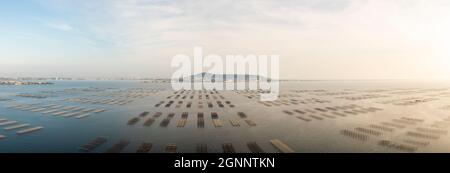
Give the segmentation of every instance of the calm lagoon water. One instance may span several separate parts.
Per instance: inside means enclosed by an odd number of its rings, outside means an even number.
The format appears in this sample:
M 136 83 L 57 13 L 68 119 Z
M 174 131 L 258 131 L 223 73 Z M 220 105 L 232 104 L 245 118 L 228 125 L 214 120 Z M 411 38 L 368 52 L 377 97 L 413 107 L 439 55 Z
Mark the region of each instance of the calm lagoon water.
M 450 117 L 450 111 L 444 108 L 449 105 L 450 84 L 443 82 L 381 81 L 305 81 L 281 83 L 281 98 L 286 104 L 266 106 L 260 103 L 257 97 L 258 93 L 251 92 L 219 91 L 219 95 L 225 96 L 222 102 L 228 101 L 236 107 L 219 108 L 215 100 L 197 99 L 198 93 L 194 99 L 166 98 L 175 94 L 168 83 L 142 83 L 138 81 L 53 81 L 55 85 L 27 86 L 0 86 L 0 98 L 11 100 L 0 101 L 0 119 L 2 118 L 44 127 L 42 130 L 23 135 L 16 135 L 17 130 L 7 131 L 0 128 L 0 134 L 5 136 L 0 142 L 0 153 L 19 152 L 79 152 L 79 147 L 99 136 L 105 137 L 108 141 L 91 152 L 103 152 L 121 140 L 129 140 L 129 145 L 121 152 L 135 152 L 142 142 L 153 143 L 152 152 L 164 152 L 165 145 L 171 143 L 177 144 L 179 152 L 196 152 L 196 144 L 207 144 L 209 152 L 222 152 L 222 143 L 232 143 L 237 152 L 250 152 L 246 142 L 256 142 L 265 152 L 279 152 L 269 141 L 273 139 L 279 139 L 297 152 L 450 152 L 445 118 Z M 101 108 L 107 110 L 81 119 L 70 118 L 14 109 L 7 107 L 15 104 L 34 104 L 42 106 L 52 104 L 90 108 Z M 358 127 L 368 128 L 372 124 L 396 121 L 395 119 L 405 120 L 403 129 L 397 128 L 392 132 L 381 131 L 381 135 L 365 134 L 357 131 L 367 137 L 366 141 L 343 135 L 342 130 L 353 130 Z M 71 98 L 86 98 L 97 99 L 120 98 L 132 91 L 139 91 L 147 94 L 141 98 L 129 98 L 132 102 L 125 105 L 113 105 L 72 102 L 65 100 Z M 331 114 L 331 110 L 322 113 L 315 108 L 321 108 L 354 105 L 365 108 L 374 107 L 382 110 L 379 111 L 341 117 Z M 380 145 L 380 140 L 389 140 L 396 144 L 415 147 L 414 151 L 401 150 Z M 180 108 L 155 107 L 158 102 L 174 100 L 174 106 L 179 101 L 184 101 Z M 151 113 L 133 126 L 127 125 L 128 120 L 145 111 Z M 164 113 L 149 128 L 143 125 L 144 121 L 156 112 Z M 224 126 L 217 128 L 212 125 L 211 112 L 217 112 Z M 205 112 L 205 128 L 197 128 L 197 112 Z M 258 125 L 250 126 L 237 116 L 237 112 L 243 112 Z M 286 114 L 286 110 L 292 112 L 296 109 L 304 111 L 313 109 L 314 115 Z M 184 111 L 189 113 L 185 127 L 176 127 Z M 170 113 L 176 114 L 167 127 L 161 127 L 160 123 Z M 432 101 L 420 102 L 406 106 L 397 104 L 412 100 L 426 100 L 432 97 Z M 440 129 L 442 133 L 420 132 L 417 128 L 427 128 Z M 45 98 L 33 98 L 17 96 L 19 94 L 34 94 L 48 96 Z M 428 134 L 431 138 L 412 136 L 407 132 L 418 132 Z M 234 127 L 227 121 L 231 119 L 240 120 L 240 127 Z M 295 116 L 306 116 L 310 121 L 303 121 Z M 426 143 L 426 145 L 411 144 L 411 140 Z M 206 106 L 208 101 L 214 102 L 213 109 Z M 198 101 L 204 102 L 204 108 L 198 108 Z M 313 115 L 322 116 L 322 120 L 312 119 Z M 191 109 L 184 106 L 188 102 L 193 102 Z M 408 122 L 408 118 L 414 118 L 418 122 Z M 326 102 L 314 102 L 310 100 L 321 100 Z M 330 115 L 334 118 L 327 117 L 320 114 Z

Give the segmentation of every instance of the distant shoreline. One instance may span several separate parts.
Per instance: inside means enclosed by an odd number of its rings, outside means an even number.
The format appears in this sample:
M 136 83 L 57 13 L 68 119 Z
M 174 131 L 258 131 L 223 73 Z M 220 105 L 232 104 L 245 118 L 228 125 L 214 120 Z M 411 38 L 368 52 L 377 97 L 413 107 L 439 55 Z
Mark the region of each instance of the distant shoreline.
M 5 85 L 9 86 L 13 85 L 14 86 L 31 85 L 51 85 L 55 83 L 50 82 L 38 82 L 26 81 L 10 80 L 0 80 L 0 85 Z

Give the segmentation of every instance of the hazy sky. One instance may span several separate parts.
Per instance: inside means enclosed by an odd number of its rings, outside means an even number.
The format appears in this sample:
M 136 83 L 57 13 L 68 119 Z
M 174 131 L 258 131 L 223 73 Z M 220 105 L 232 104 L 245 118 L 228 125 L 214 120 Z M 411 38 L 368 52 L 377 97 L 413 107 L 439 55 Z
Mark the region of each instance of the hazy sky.
M 205 52 L 222 55 L 233 54 L 278 54 L 280 57 L 281 78 L 321 79 L 372 79 L 395 78 L 450 78 L 450 1 L 446 0 L 189 0 L 34 0 L 2 0 L 0 6 L 0 76 L 53 76 L 76 77 L 169 77 L 175 69 L 170 69 L 170 61 L 175 54 L 186 53 L 191 55 L 194 46 L 202 46 Z

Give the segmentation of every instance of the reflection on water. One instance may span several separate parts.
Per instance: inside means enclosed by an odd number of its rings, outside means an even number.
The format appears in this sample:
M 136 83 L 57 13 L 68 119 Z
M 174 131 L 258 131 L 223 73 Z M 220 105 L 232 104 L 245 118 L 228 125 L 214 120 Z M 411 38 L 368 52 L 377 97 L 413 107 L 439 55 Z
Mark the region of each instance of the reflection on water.
M 449 152 L 447 135 L 450 124 L 450 83 L 442 83 L 399 81 L 316 81 L 282 82 L 279 100 L 271 102 L 260 102 L 258 91 L 173 91 L 168 83 L 142 83 L 135 81 L 55 81 L 53 85 L 15 86 L 0 86 L 0 152 L 169 152 L 340 152 Z

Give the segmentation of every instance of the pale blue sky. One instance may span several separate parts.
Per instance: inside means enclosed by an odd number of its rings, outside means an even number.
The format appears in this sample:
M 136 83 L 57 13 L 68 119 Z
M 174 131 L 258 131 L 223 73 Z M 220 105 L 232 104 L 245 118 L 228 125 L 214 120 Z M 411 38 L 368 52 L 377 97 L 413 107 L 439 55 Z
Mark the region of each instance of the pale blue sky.
M 5 0 L 0 3 L 0 76 L 52 76 L 75 77 L 169 77 L 174 69 L 169 68 L 171 58 L 177 54 L 184 53 L 191 55 L 194 46 L 203 46 L 206 53 L 213 53 L 221 55 L 232 54 L 279 54 L 281 58 L 281 78 L 321 79 L 440 78 L 448 77 L 450 62 L 449 53 L 450 27 L 450 2 L 445 0 L 283 0 L 212 0 L 176 0 L 170 1 L 152 0 Z

